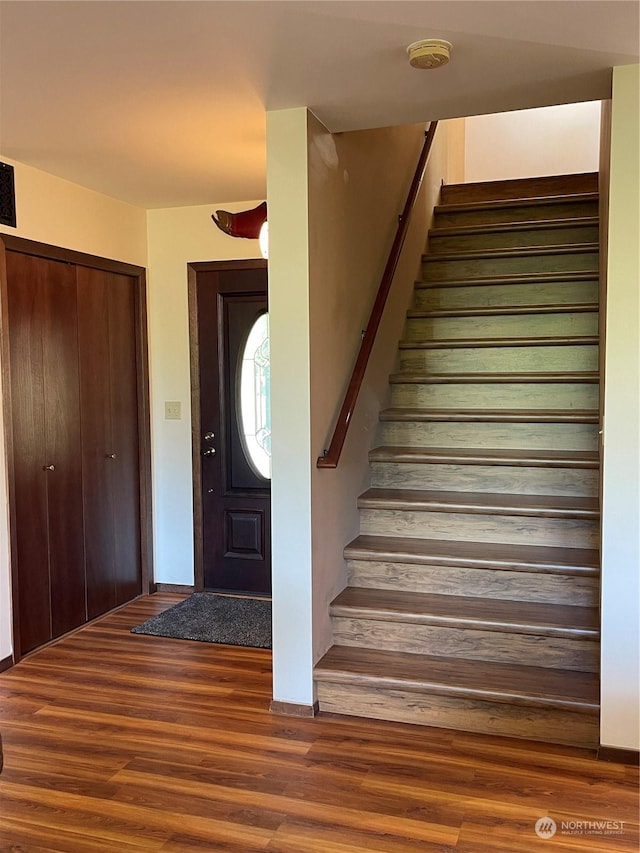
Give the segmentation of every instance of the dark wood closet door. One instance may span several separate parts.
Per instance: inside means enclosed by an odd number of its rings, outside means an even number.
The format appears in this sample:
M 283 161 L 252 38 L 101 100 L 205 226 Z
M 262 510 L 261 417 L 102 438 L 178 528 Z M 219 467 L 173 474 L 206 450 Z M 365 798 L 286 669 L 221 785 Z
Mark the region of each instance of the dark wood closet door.
M 83 486 L 88 619 L 93 618 L 116 606 L 115 582 L 114 509 L 112 463 L 110 456 L 113 452 L 110 409 L 110 361 L 108 327 L 109 304 L 107 288 L 100 272 L 81 267 L 77 271 L 78 321 L 78 336 L 80 356 L 81 415 L 82 431 Z
M 7 295 L 11 331 L 9 342 L 12 409 L 15 532 L 14 537 L 14 553 L 18 560 L 17 585 L 14 595 L 18 602 L 19 631 L 22 651 L 26 652 L 52 638 L 49 572 L 46 473 L 42 470 L 45 458 L 44 384 L 42 343 L 44 319 L 46 271 L 40 260 L 7 253 L 6 257 L 8 282 Z M 67 272 L 66 266 L 60 265 L 59 274 Z M 23 277 L 29 286 L 22 286 Z
M 142 592 L 140 514 L 139 436 L 136 341 L 135 336 L 135 280 L 129 276 L 112 274 L 109 283 L 109 325 L 110 355 L 111 387 L 112 438 L 115 457 L 113 461 L 114 483 L 116 578 L 116 601 L 118 605 L 130 600 Z
M 81 368 L 85 533 L 88 614 L 91 619 L 141 593 L 138 430 L 135 331 L 135 280 L 128 276 L 79 266 L 77 271 L 80 361 Z
M 76 287 L 74 267 L 61 280 L 49 281 L 48 286 L 43 343 L 44 370 L 46 455 L 45 466 L 54 465 L 54 470 L 46 470 L 49 528 L 49 558 L 51 589 L 52 635 L 56 637 L 86 622 L 86 612 L 83 526 L 82 476 Z M 58 262 L 45 261 L 58 267 Z
M 81 468 L 75 267 L 64 263 L 7 252 L 7 293 L 11 379 L 14 483 L 15 489 L 15 554 L 18 564 L 18 613 L 21 647 L 23 653 L 83 623 L 86 618 L 84 564 L 82 531 Z

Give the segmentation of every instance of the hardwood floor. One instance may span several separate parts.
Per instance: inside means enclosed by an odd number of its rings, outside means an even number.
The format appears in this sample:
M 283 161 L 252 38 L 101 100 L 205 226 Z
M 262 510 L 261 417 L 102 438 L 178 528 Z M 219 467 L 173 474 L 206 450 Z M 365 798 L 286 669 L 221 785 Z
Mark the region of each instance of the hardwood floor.
M 594 760 L 592 751 L 328 714 L 307 720 L 270 715 L 270 652 L 131 635 L 128 629 L 185 596 L 161 592 L 134 602 L 28 657 L 0 676 L 0 729 L 4 741 L 5 765 L 0 780 L 0 852 L 5 853 L 77 853 L 143 851 L 227 851 L 231 853 L 393 853 L 462 851 L 466 853 L 529 853 L 533 851 L 636 851 L 638 847 L 638 769 Z M 621 834 L 592 834 L 580 821 L 622 821 Z M 557 822 L 557 834 L 547 841 L 533 831 L 537 819 L 548 815 Z

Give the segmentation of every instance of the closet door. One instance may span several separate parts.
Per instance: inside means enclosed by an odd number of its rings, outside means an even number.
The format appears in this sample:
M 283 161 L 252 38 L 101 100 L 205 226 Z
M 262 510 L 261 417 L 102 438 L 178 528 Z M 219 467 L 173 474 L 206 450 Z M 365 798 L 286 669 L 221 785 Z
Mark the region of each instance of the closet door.
M 109 285 L 109 317 L 110 371 L 115 380 L 111 382 L 111 412 L 113 451 L 116 455 L 113 466 L 115 547 L 116 563 L 116 602 L 119 606 L 142 593 L 140 508 L 140 467 L 136 341 L 135 330 L 135 281 L 131 276 L 111 274 Z
M 135 335 L 135 280 L 129 276 L 78 266 L 77 279 L 81 392 L 83 480 L 88 617 L 93 618 L 141 593 L 138 426 L 137 421 L 137 381 Z
M 7 294 L 11 380 L 15 522 L 15 557 L 17 564 L 20 640 L 22 654 L 86 621 L 82 506 L 81 489 L 82 485 L 75 268 L 69 264 L 7 251 Z

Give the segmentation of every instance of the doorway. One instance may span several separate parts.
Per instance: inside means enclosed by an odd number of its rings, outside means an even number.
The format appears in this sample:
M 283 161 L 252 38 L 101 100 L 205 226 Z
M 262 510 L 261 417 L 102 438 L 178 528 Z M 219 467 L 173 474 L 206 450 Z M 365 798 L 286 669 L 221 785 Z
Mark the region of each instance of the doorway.
M 271 553 L 270 494 L 271 468 L 269 399 L 270 379 L 267 286 L 267 264 L 262 260 L 195 263 L 189 265 L 189 276 L 195 572 L 195 589 L 227 593 L 271 596 Z

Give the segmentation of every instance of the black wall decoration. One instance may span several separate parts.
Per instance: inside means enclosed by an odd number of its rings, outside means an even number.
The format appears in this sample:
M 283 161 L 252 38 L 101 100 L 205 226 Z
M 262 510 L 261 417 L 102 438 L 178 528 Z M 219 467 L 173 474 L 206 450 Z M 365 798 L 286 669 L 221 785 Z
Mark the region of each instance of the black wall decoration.
M 14 169 L 11 165 L 0 162 L 0 224 L 9 226 L 16 227 L 16 213 L 15 196 Z

